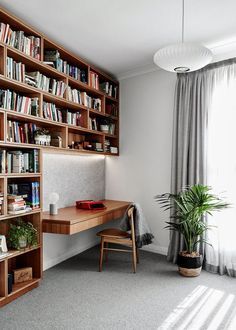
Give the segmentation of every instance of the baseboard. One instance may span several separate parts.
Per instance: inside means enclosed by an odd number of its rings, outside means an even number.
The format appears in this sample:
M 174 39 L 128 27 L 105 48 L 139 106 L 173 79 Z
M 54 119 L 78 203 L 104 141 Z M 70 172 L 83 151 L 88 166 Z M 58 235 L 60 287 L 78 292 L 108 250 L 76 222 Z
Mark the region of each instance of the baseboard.
M 66 260 L 70 258 L 91 248 L 99 243 L 97 239 L 91 242 L 76 249 L 71 250 L 67 252 L 60 256 L 53 259 L 49 260 L 43 264 L 43 271 L 44 271 Z
M 149 252 L 157 253 L 162 255 L 166 255 L 167 257 L 168 248 L 166 247 L 158 246 L 154 244 L 149 244 L 151 245 L 144 246 L 142 249 Z

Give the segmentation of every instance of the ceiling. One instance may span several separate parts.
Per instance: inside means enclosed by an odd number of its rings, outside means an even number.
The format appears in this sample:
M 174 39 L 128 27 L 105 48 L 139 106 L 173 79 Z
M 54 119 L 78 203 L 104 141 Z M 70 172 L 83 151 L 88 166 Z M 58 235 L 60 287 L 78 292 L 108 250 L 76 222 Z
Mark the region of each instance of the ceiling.
M 49 37 L 73 51 L 88 61 L 118 77 L 137 71 L 153 68 L 152 58 L 155 51 L 162 46 L 180 41 L 181 35 L 181 0 L 46 0 L 20 0 L 14 1 L 0 0 L 1 5 L 33 26 L 44 33 Z M 236 0 L 185 0 L 185 15 L 186 41 L 199 42 L 211 47 L 216 55 L 225 52 L 228 45 L 232 50 L 236 49 Z

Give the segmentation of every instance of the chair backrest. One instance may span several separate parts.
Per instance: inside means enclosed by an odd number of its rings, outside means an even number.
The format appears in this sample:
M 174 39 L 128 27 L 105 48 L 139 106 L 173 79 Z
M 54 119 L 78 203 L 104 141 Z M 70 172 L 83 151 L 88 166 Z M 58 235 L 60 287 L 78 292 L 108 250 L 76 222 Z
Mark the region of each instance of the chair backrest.
M 135 243 L 135 234 L 134 219 L 134 206 L 131 206 L 128 210 L 128 215 L 130 223 L 131 233 L 131 237 L 133 242 Z

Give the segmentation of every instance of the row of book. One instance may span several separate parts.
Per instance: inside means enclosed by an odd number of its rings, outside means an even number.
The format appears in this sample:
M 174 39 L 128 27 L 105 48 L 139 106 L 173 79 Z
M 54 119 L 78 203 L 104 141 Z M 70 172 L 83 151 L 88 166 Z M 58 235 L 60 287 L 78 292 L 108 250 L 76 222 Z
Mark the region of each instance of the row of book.
M 81 113 L 79 112 L 69 112 L 67 109 L 65 112 L 65 122 L 70 125 L 78 126 L 82 126 L 81 123 Z
M 112 97 L 116 99 L 118 98 L 118 88 L 119 87 L 115 86 L 109 82 L 104 82 L 100 84 L 100 90 L 107 94 L 107 95 Z
M 25 64 L 24 64 L 20 62 L 16 62 L 13 58 L 9 57 L 7 57 L 7 59 L 6 74 L 8 78 L 16 80 L 20 82 L 25 82 Z
M 81 126 L 81 113 L 77 111 L 78 112 L 71 112 L 66 109 L 63 109 L 57 108 L 55 104 L 46 102 L 43 102 L 43 114 L 44 118 L 58 122 L 70 124 L 69 125 Z
M 33 71 L 35 72 L 26 72 L 25 75 L 25 82 L 30 85 L 37 88 L 41 89 L 44 91 L 49 92 L 54 95 L 58 96 L 63 97 L 66 89 L 67 88 L 67 84 L 63 81 L 59 81 L 55 79 L 51 78 L 48 77 L 38 71 Z
M 39 98 L 35 97 L 31 98 L 26 96 L 21 95 L 11 90 L 0 89 L 0 107 L 1 107 L 8 110 L 13 110 L 17 112 L 36 116 L 39 116 Z
M 68 62 L 60 58 L 60 54 L 58 50 L 45 50 L 44 55 L 44 61 L 45 63 L 54 67 L 59 71 L 68 75 L 75 79 L 85 83 L 87 83 L 86 74 L 85 70 L 81 69 L 77 66 L 69 64 Z
M 43 102 L 43 114 L 44 118 L 58 122 L 63 122 L 62 112 L 61 109 L 57 108 L 55 104 L 46 102 Z
M 85 106 L 86 107 L 100 111 L 102 110 L 102 102 L 100 98 L 94 98 L 90 96 L 85 92 L 80 92 L 80 91 L 76 89 L 72 89 L 69 85 L 68 87 L 68 100 Z
M 14 183 L 8 184 L 8 213 L 13 214 L 21 213 L 29 211 L 33 209 L 38 209 L 40 206 L 40 186 L 39 182 L 36 181 L 32 182 Z
M 34 136 L 37 129 L 36 125 L 32 123 L 23 123 L 15 121 L 8 120 L 7 123 L 7 140 L 8 142 L 27 143 L 33 144 L 35 143 Z
M 99 78 L 98 74 L 92 71 L 90 71 L 89 76 L 90 80 L 89 78 L 90 86 L 93 88 L 99 90 Z
M 39 171 L 39 150 L 35 149 L 34 149 L 30 151 L 22 151 L 18 150 L 12 151 L 7 151 L 6 154 L 6 173 L 38 173 Z
M 106 114 L 108 114 L 112 116 L 118 117 L 119 112 L 118 105 L 113 103 L 110 103 L 106 104 L 105 110 Z
M 9 24 L 5 24 L 4 22 L 0 23 L 0 41 L 21 51 L 30 56 L 31 56 L 36 59 L 40 60 L 40 51 L 41 47 L 40 45 L 41 41 L 40 37 L 32 36 L 26 36 L 24 31 L 16 31 L 11 28 Z
M 0 173 L 38 173 L 39 171 L 39 151 L 36 149 L 28 151 L 12 150 L 0 150 Z

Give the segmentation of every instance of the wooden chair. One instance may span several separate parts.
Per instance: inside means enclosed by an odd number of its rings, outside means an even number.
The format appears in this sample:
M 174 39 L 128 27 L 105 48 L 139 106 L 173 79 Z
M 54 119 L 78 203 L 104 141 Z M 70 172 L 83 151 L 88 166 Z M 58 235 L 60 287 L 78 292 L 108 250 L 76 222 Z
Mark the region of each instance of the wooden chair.
M 128 252 L 132 253 L 132 258 L 133 272 L 136 273 L 136 264 L 139 263 L 138 249 L 136 247 L 135 239 L 134 216 L 133 217 L 134 211 L 134 207 L 130 207 L 128 211 L 128 215 L 130 223 L 131 232 L 129 233 L 125 231 L 119 230 L 121 229 L 112 228 L 103 230 L 97 233 L 98 234 L 96 235 L 101 237 L 100 251 L 99 270 L 101 273 L 102 269 L 103 261 L 103 257 L 105 254 L 105 259 L 107 260 L 108 255 L 108 251 Z M 112 243 L 126 246 L 130 248 L 132 249 L 126 249 L 110 248 L 107 244 Z

